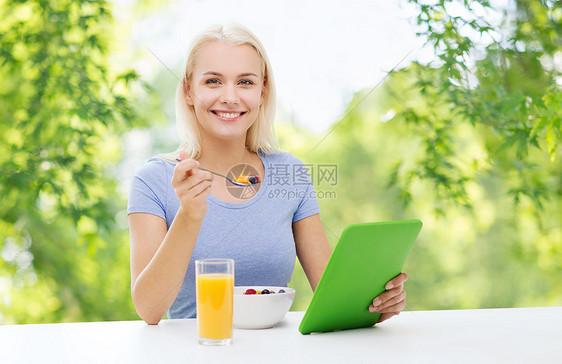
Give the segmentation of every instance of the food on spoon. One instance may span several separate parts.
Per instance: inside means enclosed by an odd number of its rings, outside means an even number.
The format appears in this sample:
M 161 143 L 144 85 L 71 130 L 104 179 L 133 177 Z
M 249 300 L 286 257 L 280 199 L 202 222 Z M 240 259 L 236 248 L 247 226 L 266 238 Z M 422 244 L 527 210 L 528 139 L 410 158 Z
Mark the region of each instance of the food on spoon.
M 244 294 L 245 295 L 252 295 L 256 294 L 256 290 L 252 289 L 247 289 Z
M 250 175 L 246 176 L 243 174 L 239 175 L 241 176 L 235 176 L 234 181 L 238 183 L 249 184 L 255 184 L 259 182 L 259 177 L 254 175 Z
M 263 289 L 261 294 L 270 294 L 270 291 L 267 289 Z

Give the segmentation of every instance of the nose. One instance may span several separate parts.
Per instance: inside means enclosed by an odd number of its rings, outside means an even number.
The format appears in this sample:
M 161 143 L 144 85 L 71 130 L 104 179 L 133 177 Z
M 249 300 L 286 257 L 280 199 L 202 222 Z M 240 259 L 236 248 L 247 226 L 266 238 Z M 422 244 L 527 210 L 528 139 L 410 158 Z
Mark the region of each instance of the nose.
M 240 100 L 235 87 L 234 85 L 227 85 L 222 89 L 223 91 L 221 95 L 220 101 L 221 103 L 230 104 L 234 104 L 239 103 Z

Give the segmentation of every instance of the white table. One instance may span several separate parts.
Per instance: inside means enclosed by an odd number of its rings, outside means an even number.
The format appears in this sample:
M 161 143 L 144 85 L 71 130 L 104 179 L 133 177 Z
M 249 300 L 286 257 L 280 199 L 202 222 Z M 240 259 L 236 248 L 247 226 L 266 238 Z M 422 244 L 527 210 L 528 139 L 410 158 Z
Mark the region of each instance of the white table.
M 156 326 L 150 326 L 141 321 L 103 322 L 33 325 L 0 325 L 0 363 L 262 363 L 401 363 L 562 363 L 562 307 L 535 308 L 406 312 L 372 328 L 351 330 L 302 336 L 297 329 L 304 312 L 290 312 L 276 328 L 261 330 L 234 330 L 234 344 L 228 347 L 206 347 L 197 345 L 196 320 L 165 320 Z

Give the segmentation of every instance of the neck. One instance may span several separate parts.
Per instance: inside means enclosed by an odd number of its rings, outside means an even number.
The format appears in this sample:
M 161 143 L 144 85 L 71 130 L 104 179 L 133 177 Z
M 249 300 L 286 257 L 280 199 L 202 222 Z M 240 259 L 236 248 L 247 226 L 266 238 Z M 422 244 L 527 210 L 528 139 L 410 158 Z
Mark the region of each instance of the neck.
M 201 156 L 199 159 L 200 166 L 218 173 L 224 174 L 235 165 L 242 163 L 248 163 L 251 152 L 246 149 L 245 139 L 221 140 L 201 140 Z

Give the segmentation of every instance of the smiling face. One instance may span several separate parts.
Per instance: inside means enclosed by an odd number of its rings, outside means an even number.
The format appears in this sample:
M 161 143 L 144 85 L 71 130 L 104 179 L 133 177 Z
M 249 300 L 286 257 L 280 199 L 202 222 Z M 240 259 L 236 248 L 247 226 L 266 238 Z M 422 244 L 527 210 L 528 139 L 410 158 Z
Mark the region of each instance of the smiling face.
M 196 60 L 192 75 L 188 83 L 186 99 L 187 104 L 193 106 L 198 120 L 201 138 L 240 139 L 245 140 L 246 132 L 256 120 L 263 97 L 264 86 L 261 61 L 256 51 L 250 45 L 241 45 L 233 46 L 220 41 L 215 41 L 202 46 Z

